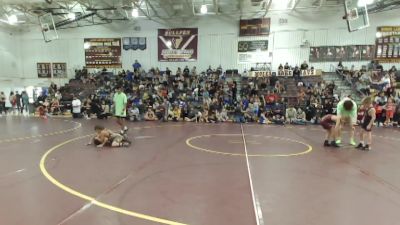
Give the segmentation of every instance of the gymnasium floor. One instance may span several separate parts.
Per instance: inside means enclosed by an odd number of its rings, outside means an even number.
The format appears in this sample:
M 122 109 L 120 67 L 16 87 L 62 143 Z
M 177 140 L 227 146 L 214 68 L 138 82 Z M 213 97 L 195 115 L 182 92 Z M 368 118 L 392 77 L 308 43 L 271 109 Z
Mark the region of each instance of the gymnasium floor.
M 129 135 L 135 137 L 133 147 L 117 149 L 104 148 L 99 151 L 94 146 L 86 146 L 95 122 L 116 129 L 114 121 L 82 120 L 74 122 L 67 119 L 54 119 L 44 120 L 36 118 L 2 117 L 0 121 L 1 132 L 0 137 L 0 225 L 103 225 L 107 224 L 136 225 L 164 224 L 219 225 L 358 225 L 396 225 L 400 219 L 400 149 L 400 133 L 398 129 L 375 129 L 374 151 L 362 152 L 346 146 L 338 150 L 321 148 L 324 132 L 317 126 L 286 127 L 228 124 L 160 123 L 130 123 Z

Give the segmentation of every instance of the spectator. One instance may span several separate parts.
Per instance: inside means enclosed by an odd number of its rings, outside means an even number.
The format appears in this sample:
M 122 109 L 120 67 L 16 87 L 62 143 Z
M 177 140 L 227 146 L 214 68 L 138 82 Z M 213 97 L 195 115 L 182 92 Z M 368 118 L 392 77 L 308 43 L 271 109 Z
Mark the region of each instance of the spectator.
M 5 92 L 0 92 L 0 116 L 2 116 L 3 112 L 6 114 L 7 114 L 6 105 L 6 97 L 4 93 Z
M 81 101 L 75 96 L 73 96 L 72 107 L 72 112 L 73 118 L 81 118 Z
M 139 72 L 142 66 L 138 61 L 139 60 L 135 60 L 135 63 L 133 64 L 134 72 Z

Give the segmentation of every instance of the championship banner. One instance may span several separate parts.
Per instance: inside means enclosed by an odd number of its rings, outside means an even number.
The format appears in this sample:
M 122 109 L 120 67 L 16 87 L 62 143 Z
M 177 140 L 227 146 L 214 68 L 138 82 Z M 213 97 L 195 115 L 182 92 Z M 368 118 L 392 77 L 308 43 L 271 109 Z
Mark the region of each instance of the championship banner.
M 136 50 L 140 49 L 141 50 L 145 50 L 147 47 L 147 42 L 145 37 L 126 37 L 122 39 L 123 41 L 123 48 L 124 50 L 128 50 L 133 49 L 131 50 Z
M 112 68 L 122 68 L 121 57 L 121 38 L 84 38 L 85 48 L 85 60 L 87 68 L 101 68 L 105 67 Z
M 51 63 L 37 63 L 37 68 L 38 78 L 51 78 Z
M 53 77 L 54 78 L 67 78 L 67 64 L 65 63 L 52 63 Z
M 350 61 L 369 61 L 373 59 L 373 54 L 374 45 L 352 45 L 350 46 L 328 46 L 314 47 L 310 47 L 310 51 L 309 62 L 327 62 Z
M 270 18 L 261 18 L 257 19 L 241 20 L 240 21 L 240 31 L 239 35 L 242 36 L 268 36 L 270 32 L 270 26 L 271 22 Z
M 376 60 L 380 62 L 381 63 L 396 63 L 400 62 L 400 26 L 386 26 L 382 27 L 378 27 L 377 29 L 377 33 L 379 36 L 376 40 Z
M 179 28 L 175 29 L 158 29 L 158 60 L 161 62 L 181 62 L 196 61 L 198 52 L 198 28 Z

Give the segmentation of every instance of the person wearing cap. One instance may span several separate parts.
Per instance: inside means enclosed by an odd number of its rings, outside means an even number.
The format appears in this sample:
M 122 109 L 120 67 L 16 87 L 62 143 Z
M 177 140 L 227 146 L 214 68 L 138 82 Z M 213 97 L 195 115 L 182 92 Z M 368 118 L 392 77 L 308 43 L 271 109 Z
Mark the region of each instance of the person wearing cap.
M 350 140 L 349 140 L 351 145 L 355 146 L 356 144 L 355 140 L 354 139 L 354 134 L 355 128 L 354 126 L 357 122 L 357 105 L 350 97 L 346 97 L 337 104 L 337 117 L 338 115 L 340 121 L 346 121 L 345 125 L 346 124 L 349 126 L 350 130 L 350 137 L 349 135 Z M 337 123 L 336 128 L 335 128 L 337 132 L 338 136 L 336 143 L 339 144 L 341 143 L 341 127 L 340 123 Z

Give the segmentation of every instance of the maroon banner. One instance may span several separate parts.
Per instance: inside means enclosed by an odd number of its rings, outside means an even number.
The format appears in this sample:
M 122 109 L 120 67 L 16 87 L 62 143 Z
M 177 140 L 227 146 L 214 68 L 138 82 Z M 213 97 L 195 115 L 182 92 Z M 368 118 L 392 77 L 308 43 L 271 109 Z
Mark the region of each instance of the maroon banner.
M 270 32 L 270 25 L 271 21 L 270 18 L 258 18 L 260 19 L 240 20 L 240 36 L 268 36 Z
M 122 68 L 121 57 L 121 38 L 84 38 L 85 56 L 86 68 L 101 68 L 105 67 L 110 68 Z
M 162 62 L 181 62 L 196 61 L 198 52 L 198 28 L 179 28 L 175 29 L 158 29 L 158 60 Z

